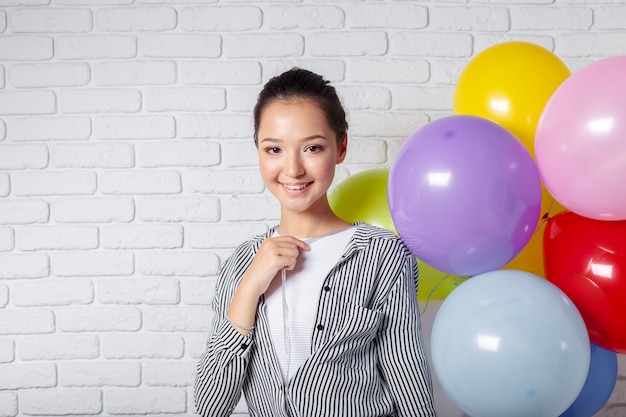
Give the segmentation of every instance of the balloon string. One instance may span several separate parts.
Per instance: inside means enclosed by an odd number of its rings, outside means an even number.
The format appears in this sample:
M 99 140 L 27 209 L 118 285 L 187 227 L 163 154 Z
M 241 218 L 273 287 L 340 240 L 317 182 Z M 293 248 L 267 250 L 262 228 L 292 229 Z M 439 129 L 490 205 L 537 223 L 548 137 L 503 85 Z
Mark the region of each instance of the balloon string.
M 545 212 L 541 218 L 541 222 L 537 227 L 536 231 L 539 231 L 551 218 L 550 213 L 552 210 L 554 203 L 555 199 L 551 199 L 550 205 L 546 213 Z
M 444 280 L 452 276 L 454 285 L 458 286 L 458 285 L 469 278 L 469 276 L 457 276 L 450 274 L 448 274 L 441 278 L 429 293 L 426 299 L 426 302 L 423 309 L 420 314 L 424 314 L 426 312 L 429 302 L 432 297 L 434 293 Z M 458 282 L 460 279 L 462 282 Z

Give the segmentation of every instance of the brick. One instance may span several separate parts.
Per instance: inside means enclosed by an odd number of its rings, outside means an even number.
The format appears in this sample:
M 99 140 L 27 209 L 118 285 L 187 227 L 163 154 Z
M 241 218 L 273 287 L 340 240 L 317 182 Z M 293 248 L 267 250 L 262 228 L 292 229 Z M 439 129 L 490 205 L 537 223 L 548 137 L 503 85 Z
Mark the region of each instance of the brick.
M 50 333 L 54 332 L 55 328 L 54 316 L 52 310 L 44 309 L 32 309 L 10 310 L 4 309 L 0 311 L 0 334 L 7 335 L 24 335 L 44 333 Z M 3 366 L 3 371 L 0 375 L 0 389 L 5 388 L 1 380 L 6 368 L 7 367 Z
M 131 225 L 112 225 L 102 226 L 102 247 L 109 249 L 170 249 L 182 247 L 183 241 L 183 228 L 179 225 L 129 224 Z
M 428 12 L 434 8 L 417 5 L 407 4 L 359 4 L 346 6 L 346 19 L 348 27 L 354 29 L 388 28 L 393 30 L 402 29 L 420 29 L 425 28 L 428 24 Z
M 3 9 L 1 12 L 0 10 L 0 33 L 6 32 L 5 31 L 7 27 L 7 20 L 6 13 Z
M 166 115 L 151 115 L 147 116 L 143 115 L 131 116 L 97 116 L 95 123 L 95 136 L 99 139 L 170 139 L 176 137 L 176 127 L 174 117 Z
M 135 208 L 133 198 L 97 197 L 92 198 L 75 198 L 55 199 L 51 203 L 53 217 L 56 222 L 63 223 L 103 223 L 120 222 L 124 223 L 132 221 L 135 215 Z
M 184 333 L 185 343 L 185 347 L 186 357 L 197 359 L 201 358 L 206 349 L 206 345 L 208 338 L 207 332 L 202 332 L 200 333 Z
M 24 364 L 14 364 L 2 365 L 2 371 L 0 374 L 0 389 L 19 389 L 38 388 L 55 387 L 57 382 L 56 367 L 53 363 L 41 362 L 42 363 Z
M 179 26 L 186 31 L 209 31 L 213 32 L 244 31 L 262 28 L 263 15 L 260 8 L 252 6 L 230 6 L 226 7 L 214 6 L 209 7 L 188 7 L 183 9 L 180 13 L 179 22 Z
M 228 95 L 227 110 L 234 112 L 242 112 L 249 113 L 256 103 L 257 97 L 259 91 L 259 87 L 252 87 L 244 86 L 242 87 L 233 87 L 228 89 Z
M 10 6 L 31 5 L 46 5 L 50 3 L 50 0 L 1 0 L 0 5 L 5 6 Z
M 239 193 L 244 194 L 253 193 L 251 194 L 261 193 L 265 187 L 259 172 L 257 168 L 251 169 L 240 168 L 236 170 L 222 169 L 207 169 L 190 171 L 186 174 L 184 185 L 185 189 L 194 192 L 217 194 L 224 194 Z
M 81 415 L 92 415 L 99 414 L 102 410 L 102 393 L 100 390 L 90 389 L 61 390 L 55 389 L 53 390 L 33 390 L 20 393 L 20 407 L 22 412 L 27 415 L 52 416 Z
M 187 279 L 182 281 L 181 282 L 181 287 L 182 301 L 188 305 L 199 305 L 210 306 L 213 299 L 215 291 L 215 279 L 203 279 L 199 280 Z M 210 321 L 205 317 L 206 325 Z
M 56 112 L 56 97 L 53 91 L 4 91 L 0 93 L 0 114 L 12 115 L 35 114 L 51 114 Z M 0 45 L 0 52 L 2 49 L 2 45 Z M 0 36 L 0 44 L 2 38 Z
M 579 33 L 571 33 L 565 34 L 556 39 L 556 45 L 554 51 L 556 55 L 564 58 L 571 57 L 603 57 L 617 55 L 623 53 L 623 46 L 626 41 L 626 32 L 611 31 L 609 32 Z
M 82 32 L 89 32 L 92 28 L 92 12 L 88 9 L 38 8 L 27 9 L 23 8 L 12 11 L 9 16 L 13 32 L 17 33 L 21 32 L 32 33 L 60 33 L 67 32 L 71 33 Z
M 15 246 L 15 241 L 14 230 L 9 227 L 0 226 L 0 252 L 9 251 L 13 250 Z
M 184 85 L 213 85 L 217 86 L 232 85 L 258 85 L 261 81 L 261 67 L 258 62 L 236 61 L 231 62 L 221 61 L 210 62 L 204 61 L 181 61 L 179 65 L 180 69 L 180 79 Z
M 449 59 L 435 59 L 430 61 L 431 67 L 431 72 L 432 76 L 430 80 L 436 85 L 443 84 L 455 87 L 459 77 L 463 70 L 465 69 L 466 63 L 462 61 Z
M 3 35 L 0 39 L 0 60 L 4 61 L 11 60 L 45 60 L 53 57 L 53 38 L 49 36 L 17 35 Z
M 271 6 L 266 9 L 264 13 L 264 23 L 268 28 L 281 30 L 290 29 L 303 29 L 308 30 L 331 29 L 340 29 L 344 27 L 345 23 L 345 13 L 343 9 L 335 6 L 313 5 L 309 5 L 297 4 L 299 5 Z
M 175 194 L 180 193 L 182 189 L 180 171 L 164 170 L 126 171 L 108 171 L 101 174 L 100 187 L 102 193 L 107 194 L 128 194 L 132 195 L 143 194 Z
M 214 114 L 206 115 L 184 114 L 179 117 L 179 133 L 182 138 L 217 138 L 221 137 L 236 138 L 247 138 L 249 139 L 253 137 L 253 123 L 249 115 L 227 114 Z
M 37 63 L 35 64 L 18 64 L 9 67 L 8 74 L 9 83 L 15 87 L 28 88 L 54 87 L 77 86 L 82 86 L 88 84 L 90 80 L 90 70 L 88 64 L 68 63 L 47 63 L 45 64 Z
M 394 89 L 393 93 L 394 101 L 394 109 L 403 110 L 440 110 L 445 111 L 450 109 L 450 103 L 453 103 L 454 93 L 455 89 L 451 86 L 419 86 L 411 87 L 406 86 Z
M 388 112 L 384 113 L 378 112 L 356 112 L 351 115 L 351 131 L 353 136 L 374 137 L 394 137 L 407 138 L 416 131 L 425 125 L 429 122 L 428 116 L 422 113 L 414 112 Z
M 359 110 L 388 110 L 391 106 L 391 93 L 388 88 L 376 86 L 350 85 L 348 86 L 338 87 L 337 92 L 346 108 L 352 111 Z
M 20 281 L 15 283 L 12 288 L 12 300 L 14 305 L 20 307 L 48 306 L 55 305 L 88 304 L 92 302 L 94 297 L 93 283 L 89 280 L 81 279 L 45 279 L 47 280 L 25 281 Z
M 594 23 L 593 9 L 588 7 L 554 7 L 537 6 L 533 7 L 524 7 L 511 9 L 511 29 L 516 30 L 559 30 L 586 31 L 590 29 Z
M 154 386 L 152 387 L 164 386 L 181 387 L 192 386 L 195 378 L 197 361 L 188 360 L 166 361 L 162 360 L 156 361 L 144 361 L 143 368 L 143 380 L 147 386 Z
M 25 361 L 34 360 L 59 360 L 82 359 L 92 359 L 98 357 L 99 353 L 99 338 L 95 335 L 77 335 L 54 334 L 48 335 L 27 336 L 18 340 L 18 350 L 20 358 Z
M 137 150 L 138 166 L 149 168 L 166 167 L 209 167 L 220 163 L 220 147 L 216 142 L 202 141 L 194 141 L 192 142 L 152 142 L 139 144 Z
M 212 197 L 145 197 L 137 199 L 137 219 L 141 221 L 176 222 L 211 222 L 220 220 L 220 203 L 219 199 Z
M 187 306 L 183 307 L 171 306 L 160 306 L 156 307 L 145 307 L 143 310 L 143 325 L 145 329 L 149 331 L 178 332 L 203 332 L 201 331 L 209 332 L 211 323 L 206 317 L 210 317 L 211 309 L 209 306 Z
M 102 303 L 111 304 L 178 304 L 180 300 L 180 293 L 178 281 L 170 278 L 132 278 L 116 279 L 110 278 L 98 282 L 97 287 L 98 300 Z
M 353 140 L 350 144 L 345 162 L 348 164 L 382 164 L 387 162 L 386 153 L 386 143 L 381 140 L 366 140 L 362 139 L 357 141 Z
M 48 148 L 44 145 L 3 145 L 0 154 L 0 170 L 42 169 L 48 166 Z
M 6 125 L 4 121 L 0 119 L 0 141 L 6 139 Z M 4 67 L 0 65 L 0 83 L 2 88 L 4 88 Z
M 74 59 L 113 59 L 134 58 L 137 53 L 137 44 L 135 36 L 121 35 L 74 35 L 72 36 L 59 36 L 56 45 L 56 54 L 58 58 L 71 60 Z
M 281 32 L 278 34 L 256 33 L 252 34 L 224 34 L 222 40 L 223 56 L 227 58 L 267 58 L 298 57 L 304 55 L 304 38 L 301 34 Z
M 621 30 L 626 29 L 626 22 L 624 18 L 626 15 L 626 6 L 606 6 L 602 7 L 593 7 L 593 22 L 594 28 L 601 30 Z
M 122 143 L 118 143 L 82 144 L 63 144 L 53 145 L 51 151 L 51 160 L 53 167 L 64 168 L 130 168 L 134 166 L 134 150 L 132 144 Z
M 123 361 L 109 361 L 88 361 L 60 362 L 58 372 L 59 384 L 65 387 L 98 387 L 111 386 L 134 387 L 139 386 L 141 382 L 141 367 L 139 362 Z
M 9 195 L 11 187 L 10 184 L 10 178 L 8 174 L 9 173 L 0 173 L 0 197 L 5 197 Z M 2 216 L 0 213 L 0 221 L 1 223 L 1 218 Z
M 358 56 L 379 56 L 385 54 L 388 49 L 388 42 L 386 33 L 375 31 L 343 31 L 339 32 L 331 31 L 314 33 L 307 37 L 307 48 L 306 52 L 310 55 L 315 57 Z
M 267 226 L 257 222 L 248 223 L 244 222 L 233 222 L 235 223 L 193 224 L 189 224 L 185 225 L 185 242 L 188 247 L 194 249 L 227 248 L 233 249 L 244 241 L 264 232 L 267 230 Z
M 139 39 L 139 46 L 142 56 L 147 57 L 169 57 L 192 58 L 216 58 L 220 57 L 222 50 L 221 41 L 221 37 L 217 35 L 199 34 L 169 34 L 150 34 L 142 35 Z
M 19 228 L 18 233 L 19 249 L 23 251 L 55 249 L 95 249 L 98 245 L 98 229 L 94 227 L 56 226 L 27 226 Z
M 419 32 L 397 32 L 390 34 L 389 40 L 389 52 L 394 55 L 401 56 L 455 57 L 458 58 L 469 57 L 472 53 L 473 40 L 471 35 L 467 33 L 441 32 L 437 33 Z
M 62 89 L 59 96 L 60 108 L 63 113 L 135 113 L 141 111 L 142 101 L 141 93 L 137 90 L 127 89 L 103 88 L 96 89 Z
M 257 149 L 254 145 L 252 139 L 248 138 L 243 140 L 232 140 L 224 141 L 220 144 L 221 154 L 221 165 L 231 168 L 242 167 L 258 167 L 258 154 Z
M 0 338 L 0 363 L 4 363 L 13 362 L 15 358 L 15 343 L 13 339 L 5 338 Z M 1 408 L 2 401 L 0 401 L 0 406 Z
M 13 417 L 17 415 L 18 411 L 18 400 L 17 393 L 13 392 L 0 392 L 0 416 L 5 417 Z
M 21 199 L 19 200 L 0 200 L 0 224 L 20 224 L 43 223 L 47 222 L 49 218 L 49 206 L 47 202 L 42 200 L 26 199 Z
M 55 3 L 61 5 L 127 5 L 132 4 L 135 0 L 56 0 Z
M 93 70 L 95 83 L 99 86 L 128 86 L 151 85 L 163 85 L 174 84 L 177 80 L 177 71 L 176 64 L 171 61 L 156 61 L 151 61 L 104 62 L 94 64 Z
M 8 304 L 9 298 L 9 288 L 5 285 L 0 285 L 0 308 L 4 308 Z M 2 347 L 2 345 L 0 342 L 0 347 Z
M 53 117 L 24 117 L 12 118 L 7 120 L 7 130 L 9 137 L 12 141 L 66 140 L 86 140 L 90 138 L 91 134 L 91 120 L 87 117 L 61 116 Z
M 90 195 L 96 192 L 97 186 L 96 173 L 85 171 L 48 171 L 46 172 L 39 172 L 17 173 L 12 175 L 12 185 L 13 191 L 17 196 L 78 195 Z
M 134 307 L 115 306 L 115 307 L 86 306 L 84 307 L 63 307 L 55 310 L 57 318 L 57 324 L 60 330 L 66 332 L 100 332 L 123 331 L 136 331 L 140 329 L 142 322 L 141 311 Z
M 141 388 L 137 389 L 114 389 L 106 391 L 104 399 L 105 405 L 105 411 L 112 414 L 138 414 L 171 413 L 183 413 L 187 411 L 186 404 L 186 390 L 179 388 Z
M 152 112 L 165 112 L 178 111 L 191 112 L 198 111 L 207 112 L 220 110 L 224 110 L 226 106 L 226 92 L 224 88 L 202 87 L 156 87 L 154 88 L 149 88 L 144 92 L 145 102 L 145 110 Z
M 60 252 L 52 254 L 51 264 L 51 268 L 54 274 L 58 276 L 128 276 L 133 274 L 134 270 L 134 257 L 132 253 L 128 252 L 105 251 L 83 252 Z
M 218 272 L 219 266 L 219 258 L 214 254 L 205 252 L 185 251 L 151 251 L 137 254 L 137 266 L 138 272 L 147 275 L 170 276 L 205 276 L 214 275 Z
M 138 359 L 142 358 L 155 359 L 177 359 L 183 357 L 184 347 L 184 340 L 180 335 L 170 334 L 158 334 L 142 333 L 140 334 L 106 334 L 102 336 L 102 344 L 103 354 L 105 358 L 114 359 Z
M 50 271 L 49 262 L 49 255 L 41 253 L 0 253 L 0 277 L 5 279 L 10 278 L 15 279 L 38 278 L 48 277 Z
M 372 59 L 364 58 L 362 59 L 356 59 L 349 75 L 354 82 L 370 84 L 375 83 L 425 83 L 430 77 L 430 69 L 429 62 L 423 59 L 413 59 L 409 60 L 405 59 Z
M 127 32 L 140 31 L 157 31 L 175 29 L 177 22 L 177 15 L 175 9 L 168 7 L 126 7 L 122 8 L 104 8 L 97 11 L 96 16 L 96 28 L 101 31 Z
M 510 23 L 509 8 L 505 7 L 485 6 L 484 7 L 473 5 L 471 7 L 465 6 L 446 6 L 429 8 L 429 23 L 428 27 L 437 30 L 462 31 L 480 31 L 499 32 L 508 31 L 510 28 Z
M 247 196 L 241 197 L 237 195 L 222 199 L 222 209 L 223 215 L 221 220 L 228 222 L 231 221 L 250 221 L 273 220 L 277 220 L 280 212 L 280 206 L 276 199 L 272 196 L 259 196 L 251 197 Z

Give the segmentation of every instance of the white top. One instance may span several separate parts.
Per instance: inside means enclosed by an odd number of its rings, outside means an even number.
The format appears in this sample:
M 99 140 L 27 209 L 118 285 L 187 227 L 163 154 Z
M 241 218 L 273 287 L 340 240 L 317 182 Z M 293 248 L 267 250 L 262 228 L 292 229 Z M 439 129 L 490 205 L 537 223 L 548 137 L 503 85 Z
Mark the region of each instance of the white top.
M 274 348 L 285 382 L 290 379 L 311 354 L 311 339 L 316 317 L 320 292 L 327 275 L 339 259 L 355 230 L 355 227 L 351 227 L 317 238 L 303 239 L 310 247 L 311 251 L 302 251 L 298 257 L 295 269 L 286 272 L 285 290 L 285 297 L 283 301 L 281 272 L 279 272 L 270 285 L 266 293 L 265 306 Z M 285 315 L 288 319 L 288 328 L 285 327 Z M 285 312 L 284 300 L 288 304 Z M 287 340 L 285 334 L 288 330 Z M 273 235 L 278 237 L 278 232 Z

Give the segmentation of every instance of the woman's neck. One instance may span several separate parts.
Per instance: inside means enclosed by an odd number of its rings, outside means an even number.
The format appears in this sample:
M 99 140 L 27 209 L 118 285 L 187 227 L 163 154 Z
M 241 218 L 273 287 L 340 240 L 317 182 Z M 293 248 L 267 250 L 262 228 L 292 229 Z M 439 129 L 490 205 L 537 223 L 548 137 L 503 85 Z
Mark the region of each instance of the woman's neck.
M 281 217 L 278 233 L 283 236 L 288 235 L 298 238 L 310 238 L 324 235 L 342 228 L 349 226 L 351 224 L 336 216 L 333 211 L 329 211 L 323 215 L 318 214 L 312 215 L 301 214 L 295 215 L 287 215 L 283 213 Z

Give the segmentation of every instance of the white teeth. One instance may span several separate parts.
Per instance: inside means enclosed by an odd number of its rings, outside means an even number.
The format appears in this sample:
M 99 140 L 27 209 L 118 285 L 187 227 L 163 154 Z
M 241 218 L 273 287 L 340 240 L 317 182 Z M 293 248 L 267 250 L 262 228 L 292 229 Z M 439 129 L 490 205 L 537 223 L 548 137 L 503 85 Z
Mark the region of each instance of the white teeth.
M 290 190 L 301 190 L 307 187 L 309 185 L 307 184 L 293 185 L 283 184 L 285 188 L 286 188 Z

